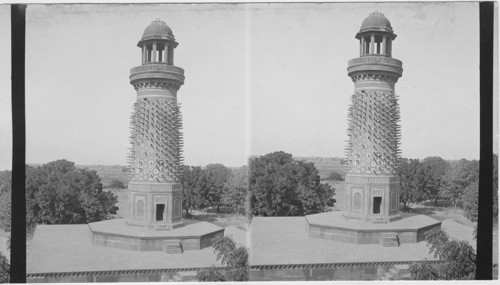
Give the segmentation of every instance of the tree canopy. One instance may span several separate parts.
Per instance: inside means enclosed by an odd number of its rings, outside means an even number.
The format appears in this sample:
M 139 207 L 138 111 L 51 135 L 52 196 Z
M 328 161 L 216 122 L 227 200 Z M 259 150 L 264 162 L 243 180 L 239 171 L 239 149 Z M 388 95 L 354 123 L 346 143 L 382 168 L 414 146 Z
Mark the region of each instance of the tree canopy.
M 108 188 L 112 188 L 125 189 L 125 184 L 121 181 L 117 179 L 113 179 L 110 184 Z
M 180 171 L 179 180 L 183 190 L 183 208 L 188 214 L 190 210 L 196 210 L 211 207 L 215 207 L 219 213 L 220 206 L 228 206 L 232 208 L 236 211 L 244 205 L 248 186 L 247 177 L 248 168 L 245 166 L 238 168 L 230 169 L 221 164 L 209 164 L 204 168 L 197 166 L 182 166 Z
M 449 167 L 445 174 L 445 184 L 442 190 L 441 195 L 443 198 L 452 201 L 453 205 L 456 206 L 457 202 L 463 198 L 464 193 L 468 187 L 473 187 L 472 184 L 477 184 L 479 177 L 479 162 L 476 160 L 469 161 L 465 159 L 460 159 L 462 160 L 452 162 Z
M 238 247 L 233 239 L 229 237 L 219 236 L 215 238 L 214 237 L 212 246 L 217 256 L 217 260 L 221 262 L 222 265 L 227 267 L 222 269 L 215 267 L 203 270 L 197 272 L 197 277 L 200 282 L 221 281 L 248 281 L 248 250 L 244 247 Z
M 439 157 L 426 157 L 422 162 L 422 166 L 420 170 L 417 174 L 419 179 L 419 186 L 421 187 L 421 191 L 426 194 L 429 199 L 433 199 L 437 206 L 437 201 L 440 197 L 441 191 L 446 184 L 445 178 L 444 176 L 448 169 L 450 163 Z
M 398 168 L 400 179 L 400 198 L 401 204 L 402 202 L 405 208 L 407 203 L 422 202 L 428 197 L 421 191 L 422 187 L 419 183 L 422 179 L 417 178 L 421 171 L 421 165 L 419 159 L 412 159 L 402 158 L 400 161 L 399 168 Z
M 477 184 L 478 179 L 479 165 L 477 160 L 469 161 L 465 159 L 449 162 L 439 157 L 428 157 L 423 160 L 402 158 L 400 161 L 398 170 L 400 178 L 400 200 L 406 207 L 406 203 L 422 202 L 429 199 L 434 200 L 436 205 L 438 199 L 445 199 L 452 202 L 455 207 L 457 202 L 463 200 L 467 188 L 472 187 L 472 184 Z
M 300 216 L 322 212 L 326 210 L 327 201 L 332 198 L 328 195 L 332 193 L 331 187 L 327 184 L 320 183 L 320 178 L 314 164 L 301 161 L 294 160 L 290 154 L 281 151 L 250 159 L 249 185 L 251 196 L 251 206 L 253 215 L 262 216 Z
M 335 171 L 331 171 L 328 175 L 324 180 L 340 181 L 344 181 L 344 176 L 341 174 Z
M 231 174 L 231 170 L 221 164 L 208 164 L 204 170 L 206 174 L 207 188 L 206 198 L 211 206 L 216 206 L 218 213 L 220 207 L 223 203 L 223 194 L 225 191 L 226 184 Z
M 190 210 L 195 210 L 204 208 L 209 206 L 209 204 L 205 197 L 207 190 L 207 182 L 205 173 L 200 166 L 182 166 L 180 171 L 179 180 L 183 190 L 183 208 L 188 214 Z
M 10 275 L 10 266 L 8 261 L 6 257 L 0 251 L 0 283 L 9 283 Z
M 93 171 L 82 169 L 77 169 L 72 162 L 65 160 L 57 160 L 38 167 L 26 166 L 26 205 L 27 211 L 26 220 L 28 228 L 32 228 L 37 224 L 73 224 L 88 223 L 108 219 L 111 214 L 116 214 L 117 206 L 117 197 L 109 192 L 103 191 L 99 176 Z M 5 231 L 10 231 L 10 210 L 10 200 L 3 196 L 1 200 L 0 227 Z M 0 195 L 10 195 L 10 191 L 2 191 Z M 4 181 L 0 181 L 3 188 Z
M 248 195 L 248 166 L 243 166 L 243 167 L 232 169 L 225 186 L 222 200 L 223 204 L 228 206 L 232 208 L 237 213 L 241 207 L 245 206 L 246 199 Z
M 426 241 L 429 248 L 429 253 L 433 253 L 435 257 L 439 259 L 439 262 L 435 263 L 424 262 L 411 265 L 409 269 L 412 279 L 419 280 L 456 280 L 473 279 L 474 277 L 476 266 L 475 262 L 476 256 L 474 249 L 468 242 L 462 241 L 450 240 L 448 235 L 441 229 L 433 229 L 426 234 Z
M 10 233 L 11 227 L 11 171 L 1 171 L 0 174 L 0 229 Z

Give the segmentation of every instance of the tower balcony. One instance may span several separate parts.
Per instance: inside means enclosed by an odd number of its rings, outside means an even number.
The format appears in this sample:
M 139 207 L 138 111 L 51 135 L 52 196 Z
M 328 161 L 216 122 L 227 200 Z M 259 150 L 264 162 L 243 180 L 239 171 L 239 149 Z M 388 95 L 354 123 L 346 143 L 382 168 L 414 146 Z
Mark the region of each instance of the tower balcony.
M 172 84 L 178 88 L 184 84 L 184 71 L 182 68 L 171 65 L 164 63 L 150 63 L 135 67 L 130 70 L 130 77 L 129 75 L 130 83 L 134 86 L 141 83 L 167 83 Z
M 347 70 L 349 75 L 353 80 L 355 82 L 367 75 L 382 75 L 392 82 L 396 82 L 402 75 L 403 70 L 401 61 L 393 58 L 380 55 L 371 55 L 369 56 L 364 56 L 357 58 L 349 60 Z

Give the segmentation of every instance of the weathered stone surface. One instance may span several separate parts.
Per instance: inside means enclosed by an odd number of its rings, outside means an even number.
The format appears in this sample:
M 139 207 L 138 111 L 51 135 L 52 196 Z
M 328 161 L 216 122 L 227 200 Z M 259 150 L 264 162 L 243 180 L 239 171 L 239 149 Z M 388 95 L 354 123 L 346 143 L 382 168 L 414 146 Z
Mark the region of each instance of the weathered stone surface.
M 311 237 L 309 231 L 309 225 L 306 217 L 254 217 L 249 230 L 250 238 L 250 266 L 305 264 L 324 264 L 382 262 L 398 262 L 417 261 L 426 259 L 433 260 L 433 256 L 429 252 L 425 242 L 409 243 L 403 243 L 398 247 L 384 247 L 379 244 L 379 240 L 371 244 L 351 243 Z M 376 225 L 367 222 L 367 226 L 388 226 L 392 224 Z M 353 221 L 349 224 L 358 224 Z
M 164 250 L 165 241 L 170 240 L 180 240 L 183 250 L 198 250 L 211 246 L 211 241 L 215 236 L 224 236 L 224 229 L 208 222 L 196 222 L 171 230 L 157 230 L 146 227 L 136 227 L 128 225 L 124 219 L 116 219 L 105 221 L 92 223 L 88 224 L 92 235 L 92 240 L 95 245 L 106 246 L 139 251 L 160 251 Z
M 402 219 L 388 223 L 380 224 L 369 222 L 359 221 L 355 221 L 344 218 L 343 213 L 339 211 L 309 215 L 305 216 L 309 229 L 309 233 L 311 237 L 326 239 L 347 243 L 364 244 L 380 244 L 383 233 L 395 233 L 399 239 L 399 243 L 416 243 L 424 240 L 426 232 L 431 229 L 440 227 L 441 222 L 424 215 L 416 215 L 408 216 Z

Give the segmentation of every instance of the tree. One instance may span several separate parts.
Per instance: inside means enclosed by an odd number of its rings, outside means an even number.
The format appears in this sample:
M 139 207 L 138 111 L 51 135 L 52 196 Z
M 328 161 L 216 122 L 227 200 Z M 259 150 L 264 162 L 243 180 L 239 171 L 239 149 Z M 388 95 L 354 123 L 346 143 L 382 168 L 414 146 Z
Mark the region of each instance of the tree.
M 183 208 L 188 215 L 190 210 L 195 210 L 207 207 L 209 205 L 204 196 L 206 192 L 207 186 L 206 177 L 204 172 L 200 166 L 182 166 L 179 177 L 179 181 L 182 187 L 183 193 Z
M 412 279 L 427 280 L 456 280 L 473 279 L 475 272 L 475 265 L 476 255 L 472 246 L 467 241 L 462 241 L 450 240 L 447 234 L 441 229 L 433 229 L 426 234 L 426 239 L 430 254 L 434 253 L 434 257 L 438 258 L 439 262 L 431 264 L 427 262 L 411 265 L 409 269 Z
M 217 282 L 228 281 L 222 271 L 224 270 L 217 268 L 213 266 L 212 268 L 202 270 L 197 272 L 197 276 L 196 276 L 199 282 Z
M 124 189 L 125 187 L 124 183 L 122 181 L 115 179 L 113 179 L 110 184 L 109 187 L 109 188 L 113 188 Z
M 5 192 L 0 192 L 0 229 L 6 232 L 10 232 L 11 228 L 11 191 L 7 191 Z
M 465 190 L 468 187 L 473 183 L 478 183 L 479 175 L 479 162 L 476 160 L 469 161 L 465 159 L 461 159 L 461 160 L 451 163 L 450 166 L 446 172 L 444 177 L 445 181 L 445 185 L 442 190 L 441 195 L 444 199 L 451 200 L 455 208 L 458 201 L 461 200 Z
M 251 206 L 253 215 L 266 216 L 299 216 L 323 212 L 326 208 L 326 203 L 329 199 L 328 193 L 332 192 L 331 187 L 326 184 L 321 184 L 318 172 L 313 163 L 309 163 L 302 161 L 295 161 L 290 154 L 281 151 L 272 153 L 259 157 L 252 158 L 250 161 L 250 176 L 249 183 L 251 195 Z
M 494 153 L 493 158 L 493 206 L 493 216 L 495 220 L 498 218 L 498 155 Z
M 27 224 L 28 228 L 32 228 L 37 224 L 75 224 L 95 222 L 110 218 L 110 214 L 116 214 L 117 206 L 117 197 L 109 192 L 103 191 L 99 176 L 95 172 L 84 169 L 77 169 L 72 162 L 65 160 L 59 160 L 36 167 L 26 166 L 26 188 Z
M 424 192 L 420 190 L 418 183 L 420 181 L 418 174 L 424 173 L 420 171 L 421 165 L 420 161 L 417 159 L 413 159 L 401 158 L 398 168 L 398 172 L 400 179 L 400 200 L 403 204 L 404 208 L 407 208 L 406 204 L 409 203 L 422 202 L 426 196 L 425 196 Z
M 467 186 L 464 191 L 462 199 L 463 201 L 463 205 L 466 217 L 473 222 L 477 222 L 478 214 L 478 198 L 479 190 L 478 181 L 475 181 Z M 493 217 L 495 221 L 498 216 L 498 156 L 494 154 L 493 169 Z
M 245 202 L 248 195 L 248 167 L 246 166 L 245 166 L 231 170 L 231 174 L 228 178 L 226 185 L 224 189 L 222 201 L 225 205 L 230 207 L 234 209 L 235 215 L 237 214 L 241 207 L 245 206 Z
M 411 279 L 416 280 L 437 280 L 441 279 L 440 276 L 439 272 L 437 270 L 436 266 L 429 262 L 421 262 L 413 264 L 409 267 L 409 269 Z
M 228 178 L 231 174 L 231 170 L 221 164 L 208 164 L 204 170 L 206 174 L 207 180 L 207 191 L 205 197 L 209 202 L 213 206 L 217 206 L 217 213 L 219 212 L 219 208 L 223 203 L 223 195 Z
M 6 192 L 10 192 L 11 190 L 11 171 L 6 170 L 4 171 L 0 171 L 0 194 Z
M 248 281 L 248 250 L 244 247 L 237 247 L 235 241 L 231 238 L 226 236 L 226 237 L 219 236 L 214 238 L 212 246 L 217 256 L 217 260 L 221 262 L 222 265 L 226 266 L 223 270 L 215 267 L 203 270 L 197 272 L 197 277 L 200 282 L 219 281 Z
M 10 233 L 11 227 L 11 171 L 1 171 L 0 174 L 0 229 Z
M 426 194 L 428 198 L 434 200 L 434 205 L 438 206 L 437 205 L 437 201 L 440 197 L 441 191 L 446 184 L 444 177 L 446 172 L 449 167 L 449 163 L 443 159 L 439 157 L 426 157 L 422 162 L 421 167 L 419 172 L 417 173 L 420 179 L 418 181 L 418 186 L 421 191 Z
M 473 183 L 467 187 L 464 191 L 463 200 L 463 205 L 466 218 L 473 222 L 477 222 L 478 214 L 478 183 Z
M 333 172 L 330 172 L 325 180 L 340 181 L 344 181 L 344 179 L 343 175 L 335 171 L 331 171 Z
M 9 283 L 10 275 L 10 266 L 8 261 L 6 257 L 0 252 L 0 283 Z

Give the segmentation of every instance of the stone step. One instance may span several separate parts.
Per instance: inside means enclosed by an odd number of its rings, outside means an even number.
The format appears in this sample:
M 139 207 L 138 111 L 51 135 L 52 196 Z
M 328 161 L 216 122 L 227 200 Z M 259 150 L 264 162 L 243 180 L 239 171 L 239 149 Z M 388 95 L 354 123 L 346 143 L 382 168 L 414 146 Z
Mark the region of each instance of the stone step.
M 411 275 L 408 271 L 409 269 L 409 265 L 407 264 L 397 264 L 399 265 L 395 265 L 392 267 L 385 273 L 385 277 L 389 279 L 390 280 L 409 280 L 411 279 Z
M 380 235 L 381 238 L 386 237 L 393 237 L 397 236 L 397 233 L 393 232 L 382 232 Z
M 192 282 L 197 281 L 197 271 L 182 271 L 173 276 L 174 281 L 178 281 L 177 282 L 181 281 L 186 282 L 186 281 L 190 281 Z
M 411 280 L 411 274 L 409 273 L 404 273 L 400 275 L 399 274 L 399 279 L 402 280 Z
M 164 243 L 164 251 L 168 254 L 176 254 L 183 253 L 183 249 L 180 240 L 179 240 L 173 239 L 175 240 L 166 240 Z
M 182 249 L 178 248 L 180 249 L 167 249 L 166 248 L 165 253 L 170 254 L 180 254 L 184 253 L 182 251 Z
M 409 265 L 407 264 L 397 264 L 392 267 L 395 268 L 400 273 L 404 273 L 408 272 L 409 268 Z
M 381 233 L 380 238 L 380 243 L 385 247 L 399 246 L 399 240 L 396 233 Z
M 387 271 L 384 275 L 386 276 L 383 276 L 387 279 L 385 280 L 393 280 L 393 276 L 388 272 Z
M 399 276 L 399 272 L 393 267 L 389 269 L 390 274 L 394 277 L 398 277 Z

